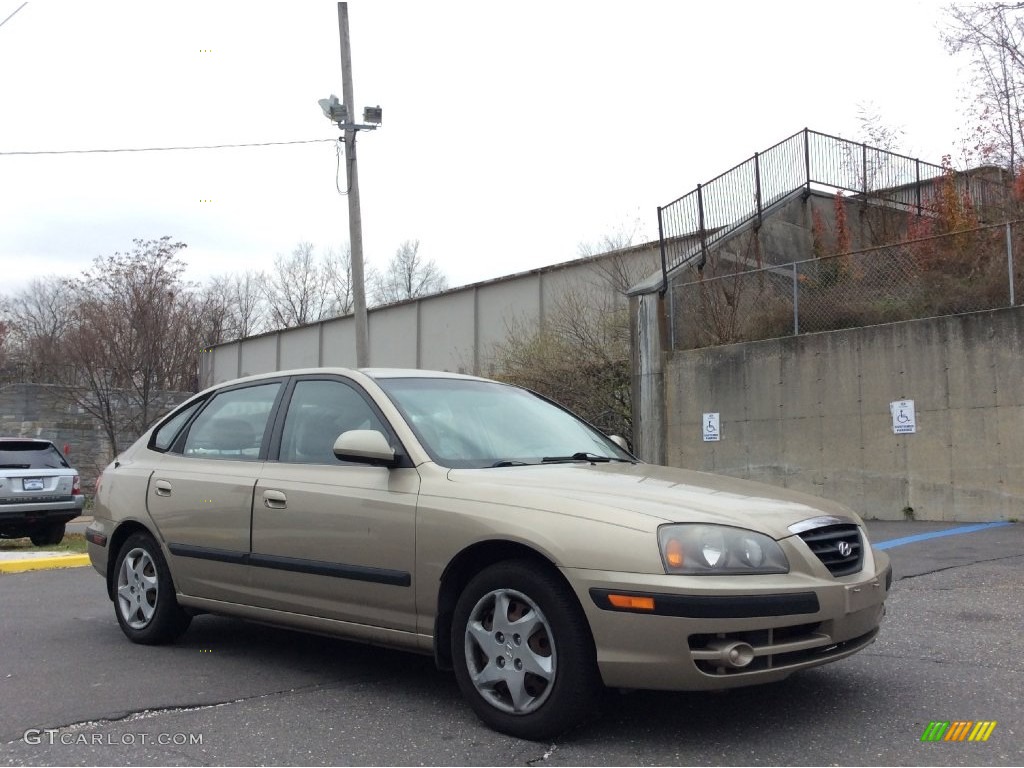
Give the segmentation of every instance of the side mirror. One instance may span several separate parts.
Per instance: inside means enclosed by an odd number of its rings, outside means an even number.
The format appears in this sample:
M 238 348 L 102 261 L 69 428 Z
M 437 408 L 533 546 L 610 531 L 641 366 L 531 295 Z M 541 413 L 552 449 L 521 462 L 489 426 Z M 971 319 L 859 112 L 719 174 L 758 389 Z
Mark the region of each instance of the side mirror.
M 609 438 L 610 440 L 625 451 L 630 452 L 630 449 L 627 440 L 623 437 L 619 435 L 610 435 Z
M 334 443 L 333 451 L 336 457 L 343 460 L 365 463 L 376 466 L 395 467 L 398 463 L 399 457 L 381 432 L 374 430 L 351 430 L 341 434 Z

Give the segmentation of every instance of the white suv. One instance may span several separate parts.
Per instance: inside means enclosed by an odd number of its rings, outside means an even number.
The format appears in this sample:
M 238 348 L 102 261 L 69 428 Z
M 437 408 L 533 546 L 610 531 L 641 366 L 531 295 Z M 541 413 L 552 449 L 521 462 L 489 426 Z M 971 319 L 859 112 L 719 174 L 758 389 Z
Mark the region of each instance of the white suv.
M 37 547 L 58 544 L 64 537 L 66 523 L 80 515 L 84 505 L 84 501 L 78 472 L 70 466 L 60 451 L 49 440 L 30 438 L 0 438 L 0 539 L 28 537 Z

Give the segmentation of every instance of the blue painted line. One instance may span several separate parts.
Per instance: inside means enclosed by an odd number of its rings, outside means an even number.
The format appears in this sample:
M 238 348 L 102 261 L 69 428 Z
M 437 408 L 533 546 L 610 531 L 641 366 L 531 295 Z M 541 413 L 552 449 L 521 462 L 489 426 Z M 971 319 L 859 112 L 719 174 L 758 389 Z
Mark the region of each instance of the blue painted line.
M 955 528 L 909 536 L 872 544 L 875 548 L 883 550 L 930 539 L 960 534 L 964 534 L 992 528 L 1013 525 L 1009 522 L 995 522 L 961 526 Z

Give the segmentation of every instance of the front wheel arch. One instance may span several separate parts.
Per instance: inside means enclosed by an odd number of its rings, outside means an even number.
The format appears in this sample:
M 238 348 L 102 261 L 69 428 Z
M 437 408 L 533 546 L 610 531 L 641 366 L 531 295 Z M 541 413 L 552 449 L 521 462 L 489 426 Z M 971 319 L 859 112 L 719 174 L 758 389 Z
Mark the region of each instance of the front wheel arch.
M 538 551 L 521 543 L 505 540 L 487 540 L 472 545 L 464 549 L 449 561 L 440 579 L 434 624 L 433 643 L 435 663 L 440 670 L 452 671 L 451 648 L 451 631 L 456 603 L 469 581 L 481 571 L 494 564 L 509 560 L 522 560 L 536 563 L 540 567 L 548 568 L 562 576 L 553 562 Z

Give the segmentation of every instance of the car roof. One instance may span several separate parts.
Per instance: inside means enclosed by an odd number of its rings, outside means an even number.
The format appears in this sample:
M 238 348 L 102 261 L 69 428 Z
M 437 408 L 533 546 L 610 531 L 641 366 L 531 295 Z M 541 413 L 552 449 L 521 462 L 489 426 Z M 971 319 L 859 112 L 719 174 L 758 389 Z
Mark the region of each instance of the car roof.
M 355 373 L 364 375 L 374 380 L 402 378 L 424 378 L 439 379 L 444 378 L 465 380 L 490 381 L 484 378 L 465 374 L 442 371 L 431 370 L 396 368 L 368 368 L 356 369 L 337 367 L 317 367 L 274 371 L 241 377 L 236 379 L 223 381 L 210 387 L 210 390 L 237 383 L 289 376 L 319 374 L 336 374 L 350 376 Z
M 0 443 L 9 442 L 35 442 L 50 445 L 54 445 L 53 441 L 45 438 L 31 437 L 4 436 L 0 436 Z
M 488 380 L 476 376 L 452 372 L 431 370 L 387 368 L 365 368 L 358 371 L 374 379 L 403 378 L 446 378 L 470 380 Z

